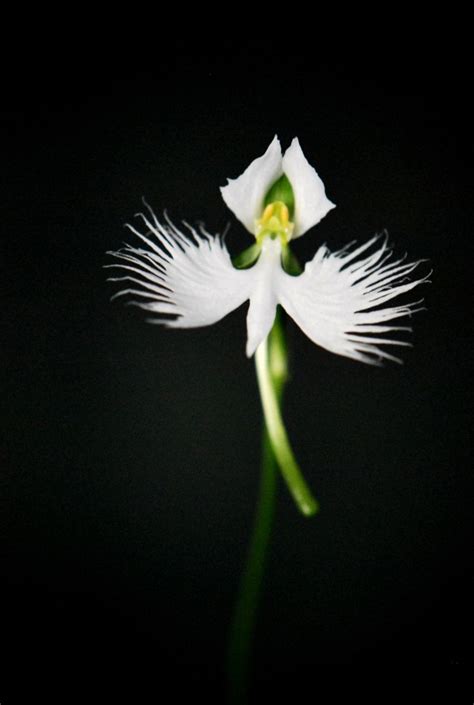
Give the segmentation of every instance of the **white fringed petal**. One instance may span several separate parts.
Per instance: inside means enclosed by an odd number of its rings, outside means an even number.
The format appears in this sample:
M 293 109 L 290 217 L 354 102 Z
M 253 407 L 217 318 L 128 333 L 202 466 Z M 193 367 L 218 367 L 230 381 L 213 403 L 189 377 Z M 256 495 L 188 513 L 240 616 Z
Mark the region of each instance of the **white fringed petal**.
M 131 302 L 154 314 L 176 314 L 176 319 L 151 318 L 149 322 L 162 323 L 170 327 L 183 328 L 199 327 L 213 324 L 241 305 L 249 297 L 255 276 L 252 270 L 238 270 L 233 267 L 228 251 L 220 238 L 212 236 L 202 229 L 199 233 L 187 225 L 190 235 L 186 236 L 168 220 L 166 225 L 159 222 L 151 211 L 153 223 L 140 214 L 148 230 L 146 237 L 132 226 L 127 227 L 143 241 L 146 247 L 135 248 L 127 245 L 121 251 L 109 253 L 121 260 L 120 264 L 108 265 L 127 271 L 126 276 L 110 279 L 114 281 L 128 281 L 134 283 L 136 287 L 124 289 L 114 296 L 130 294 L 148 300 Z
M 109 281 L 131 281 L 135 286 L 122 289 L 114 296 L 131 295 L 144 300 L 130 302 L 154 314 L 175 315 L 176 319 L 159 317 L 148 319 L 153 323 L 162 323 L 169 327 L 187 328 L 211 325 L 250 299 L 247 321 L 248 340 L 246 348 L 247 356 L 251 357 L 260 343 L 265 339 L 272 327 L 276 313 L 278 284 L 281 272 L 281 245 L 279 240 L 265 239 L 258 261 L 250 269 L 239 270 L 233 267 L 229 254 L 221 239 L 202 230 L 198 233 L 188 225 L 189 236 L 183 234 L 168 219 L 166 225 L 159 222 L 150 209 L 153 223 L 139 213 L 149 231 L 144 235 L 129 224 L 130 229 L 147 246 L 137 248 L 127 245 L 121 251 L 108 253 L 119 259 L 120 263 L 106 266 L 125 270 L 125 276 L 109 278 Z
M 295 224 L 293 238 L 299 237 L 316 224 L 335 206 L 326 196 L 324 184 L 313 167 L 307 161 L 301 149 L 298 139 L 294 138 L 290 146 L 286 151 L 282 163 L 283 171 L 292 185 L 295 202 L 295 210 L 293 219 Z
M 135 286 L 127 287 L 114 296 L 131 295 L 138 297 L 133 303 L 154 314 L 175 315 L 175 319 L 158 317 L 149 320 L 178 328 L 200 327 L 215 323 L 250 298 L 250 304 L 247 317 L 247 355 L 251 357 L 270 331 L 274 321 L 276 307 L 279 303 L 312 341 L 332 352 L 371 364 L 379 365 L 383 359 L 402 361 L 379 346 L 410 344 L 384 335 L 391 332 L 411 329 L 387 324 L 391 321 L 418 311 L 420 302 L 381 307 L 396 297 L 409 291 L 428 279 L 428 275 L 410 282 L 406 278 L 421 262 L 405 263 L 404 258 L 390 262 L 391 252 L 387 245 L 387 238 L 366 257 L 359 257 L 379 241 L 379 235 L 353 250 L 350 245 L 333 254 L 324 246 L 320 247 L 301 275 L 291 277 L 281 268 L 281 240 L 265 238 L 258 261 L 250 269 L 240 270 L 234 268 L 227 250 L 221 239 L 201 229 L 199 233 L 185 223 L 190 235 L 185 235 L 168 220 L 166 224 L 160 223 L 150 209 L 152 222 L 140 214 L 147 228 L 146 236 L 128 225 L 145 246 L 136 248 L 127 244 L 121 251 L 109 253 L 121 261 L 109 266 L 125 270 L 126 274 L 110 280 L 132 282 Z
M 379 240 L 378 236 L 351 252 L 347 247 L 333 254 L 324 246 L 320 247 L 301 275 L 293 278 L 282 271 L 278 285 L 278 301 L 307 336 L 315 343 L 332 352 L 370 364 L 380 365 L 383 358 L 398 362 L 402 361 L 384 350 L 380 345 L 407 345 L 411 344 L 381 335 L 389 332 L 411 329 L 389 325 L 385 323 L 419 310 L 420 301 L 402 305 L 378 308 L 383 304 L 412 289 L 422 282 L 427 280 L 428 276 L 409 282 L 405 279 L 420 262 L 403 263 L 403 259 L 388 263 L 391 253 L 387 246 L 387 238 L 374 253 L 361 260 L 359 256 Z
M 255 234 L 255 220 L 261 217 L 264 199 L 271 186 L 282 174 L 282 159 L 280 143 L 276 135 L 264 155 L 254 160 L 237 179 L 228 179 L 228 184 L 220 189 L 223 198 L 227 206 L 243 224 L 250 233 Z

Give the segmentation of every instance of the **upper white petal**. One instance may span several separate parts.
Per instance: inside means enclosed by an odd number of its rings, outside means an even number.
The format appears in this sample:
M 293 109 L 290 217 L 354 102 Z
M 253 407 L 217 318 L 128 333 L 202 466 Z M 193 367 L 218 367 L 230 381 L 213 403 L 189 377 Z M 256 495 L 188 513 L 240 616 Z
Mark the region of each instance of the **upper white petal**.
M 307 161 L 301 149 L 298 139 L 294 138 L 290 147 L 286 150 L 283 160 L 283 171 L 290 181 L 294 193 L 295 205 L 293 238 L 301 236 L 309 229 L 320 221 L 335 205 L 326 197 L 324 185 L 314 168 Z
M 228 179 L 228 184 L 221 188 L 221 194 L 226 204 L 243 224 L 250 233 L 255 234 L 255 220 L 261 216 L 263 209 L 263 204 L 265 196 L 272 185 L 283 174 L 281 147 L 276 135 L 264 155 L 254 160 L 237 179 Z
M 380 308 L 381 305 L 399 295 L 409 291 L 425 280 L 428 276 L 409 282 L 405 279 L 420 262 L 404 263 L 402 259 L 387 264 L 391 254 L 386 241 L 369 256 L 361 260 L 357 257 L 377 242 L 377 236 L 352 252 L 346 248 L 333 254 L 324 246 L 320 247 L 312 261 L 308 263 L 300 276 L 293 277 L 281 272 L 278 284 L 278 301 L 312 341 L 332 352 L 372 364 L 378 364 L 385 358 L 400 362 L 400 360 L 387 352 L 379 345 L 408 345 L 408 343 L 383 336 L 387 332 L 408 329 L 390 325 L 386 323 L 417 311 L 418 302 Z
M 129 246 L 112 254 L 120 260 L 120 264 L 111 265 L 126 271 L 127 275 L 113 280 L 124 280 L 132 282 L 137 286 L 120 291 L 118 295 L 131 294 L 147 300 L 133 302 L 152 313 L 177 315 L 176 319 L 149 319 L 153 322 L 164 323 L 170 327 L 185 328 L 204 326 L 215 323 L 247 300 L 254 285 L 255 274 L 250 270 L 238 270 L 233 267 L 228 251 L 220 238 L 211 236 L 203 230 L 198 233 L 187 225 L 191 236 L 186 236 L 169 221 L 166 225 L 161 224 L 152 214 L 153 222 L 142 216 L 148 230 L 146 237 L 130 225 L 131 230 L 144 242 L 145 247 L 136 248 Z

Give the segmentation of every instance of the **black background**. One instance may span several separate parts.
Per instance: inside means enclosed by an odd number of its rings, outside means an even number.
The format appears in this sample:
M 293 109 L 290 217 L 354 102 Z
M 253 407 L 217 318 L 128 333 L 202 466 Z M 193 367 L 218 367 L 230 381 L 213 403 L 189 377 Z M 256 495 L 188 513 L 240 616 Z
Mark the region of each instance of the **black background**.
M 13 703 L 26 682 L 50 696 L 89 690 L 96 677 L 103 686 L 174 680 L 175 694 L 193 683 L 203 685 L 208 698 L 223 702 L 226 633 L 252 521 L 258 482 L 260 412 L 252 362 L 245 358 L 245 306 L 211 328 L 176 332 L 145 324 L 143 311 L 108 302 L 114 286 L 105 283 L 106 252 L 133 238 L 122 229 L 147 198 L 158 213 L 166 208 L 175 220 L 203 221 L 216 233 L 232 222 L 226 243 L 234 254 L 251 241 L 226 208 L 217 189 L 264 151 L 276 132 L 285 148 L 296 134 L 310 162 L 316 166 L 337 208 L 294 246 L 303 262 L 325 241 L 333 249 L 387 228 L 398 253 L 430 260 L 433 284 L 423 287 L 427 310 L 414 317 L 413 349 L 402 350 L 405 366 L 367 367 L 317 348 L 289 321 L 292 374 L 284 411 L 294 449 L 323 509 L 314 520 L 301 518 L 282 484 L 254 650 L 254 688 L 296 678 L 302 688 L 329 665 L 355 665 L 364 669 L 463 666 L 470 662 L 472 484 L 468 456 L 470 309 L 466 303 L 472 229 L 472 176 L 463 97 L 467 91 L 463 57 L 453 52 L 448 60 L 422 51 L 401 59 L 379 54 L 368 60 L 318 58 L 308 51 L 276 57 L 273 44 L 258 41 L 233 44 L 207 55 L 178 40 L 134 70 L 126 61 L 97 61 L 63 55 L 33 63 L 10 78 L 3 117 L 6 138 L 2 251 L 5 463 L 1 475 L 3 688 Z

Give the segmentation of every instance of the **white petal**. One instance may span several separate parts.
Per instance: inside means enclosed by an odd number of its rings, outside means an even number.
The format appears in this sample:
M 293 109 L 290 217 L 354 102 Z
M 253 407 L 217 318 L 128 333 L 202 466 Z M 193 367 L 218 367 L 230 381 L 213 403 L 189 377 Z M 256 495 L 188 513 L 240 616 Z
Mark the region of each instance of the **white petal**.
M 326 197 L 324 185 L 314 168 L 307 161 L 301 149 L 298 139 L 294 138 L 290 147 L 286 150 L 283 160 L 283 171 L 288 178 L 293 189 L 295 201 L 294 228 L 293 238 L 300 236 L 320 221 L 335 205 Z
M 139 288 L 127 288 L 116 295 L 132 294 L 148 300 L 147 302 L 132 301 L 137 305 L 155 314 L 175 314 L 177 319 L 150 319 L 151 322 L 164 323 L 169 327 L 184 328 L 206 326 L 216 322 L 242 304 L 249 296 L 254 283 L 253 270 L 238 270 L 233 267 L 228 251 L 220 238 L 211 236 L 203 230 L 199 233 L 188 226 L 190 236 L 184 235 L 168 220 L 166 225 L 159 223 L 152 212 L 153 222 L 141 215 L 148 230 L 146 237 L 130 225 L 131 230 L 144 242 L 145 247 L 135 248 L 128 245 L 120 251 L 110 253 L 120 260 L 120 264 L 108 265 L 126 271 L 125 276 L 111 279 L 115 281 L 132 281 Z
M 299 277 L 291 277 L 282 271 L 278 286 L 279 302 L 312 341 L 332 352 L 371 364 L 380 364 L 383 358 L 402 361 L 387 352 L 379 345 L 408 345 L 404 342 L 380 335 L 392 331 L 399 331 L 400 327 L 386 325 L 386 322 L 415 312 L 420 302 L 380 308 L 381 304 L 412 289 L 422 282 L 427 281 L 429 275 L 407 283 L 406 276 L 420 263 L 404 264 L 397 263 L 385 264 L 391 252 L 387 247 L 387 240 L 371 255 L 362 260 L 356 259 L 361 253 L 376 242 L 379 238 L 375 238 L 351 253 L 347 248 L 333 254 L 324 246 L 318 249 L 315 256 Z
M 264 155 L 254 160 L 239 177 L 233 180 L 228 178 L 228 185 L 221 187 L 221 194 L 226 204 L 243 224 L 250 233 L 255 234 L 255 220 L 261 216 L 263 208 L 264 197 L 272 185 L 283 174 L 281 148 L 276 135 Z
M 277 303 L 277 294 L 280 277 L 283 272 L 281 265 L 281 244 L 279 240 L 273 240 L 266 238 L 263 243 L 261 254 L 256 264 L 248 271 L 253 274 L 252 290 L 250 296 L 250 304 L 247 319 L 247 327 L 248 337 L 246 351 L 247 356 L 251 357 L 255 352 L 257 348 L 270 332 L 274 321 Z

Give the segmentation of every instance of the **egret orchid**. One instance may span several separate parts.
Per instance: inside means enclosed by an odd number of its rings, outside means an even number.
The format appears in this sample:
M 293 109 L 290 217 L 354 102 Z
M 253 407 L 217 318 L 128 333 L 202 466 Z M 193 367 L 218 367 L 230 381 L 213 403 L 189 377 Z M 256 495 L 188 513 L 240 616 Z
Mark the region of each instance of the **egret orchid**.
M 415 287 L 427 278 L 407 282 L 406 278 L 420 262 L 406 263 L 403 258 L 392 262 L 386 236 L 376 236 L 357 248 L 351 244 L 333 253 L 323 244 L 297 277 L 289 243 L 314 226 L 335 206 L 326 196 L 323 183 L 314 169 L 307 161 L 296 137 L 283 156 L 276 136 L 264 155 L 254 160 L 241 175 L 221 189 L 224 201 L 256 240 L 242 258 L 245 268 L 235 267 L 221 237 L 211 235 L 202 228 L 198 231 L 184 223 L 187 233 L 173 225 L 169 219 L 161 223 L 150 209 L 149 217 L 139 213 L 148 232 L 144 235 L 132 226 L 128 226 L 146 247 L 127 246 L 113 255 L 123 261 L 117 266 L 131 273 L 122 278 L 139 286 L 120 291 L 117 296 L 130 294 L 140 298 L 134 303 L 153 314 L 176 315 L 175 320 L 155 318 L 150 322 L 163 323 L 169 327 L 188 328 L 212 325 L 244 303 L 250 301 L 247 318 L 247 356 L 252 356 L 271 331 L 278 303 L 313 342 L 334 353 L 377 366 L 384 359 L 402 361 L 380 346 L 406 346 L 410 343 L 389 337 L 373 337 L 410 328 L 388 325 L 392 320 L 414 313 L 419 302 L 385 307 L 381 306 Z
M 229 674 L 235 702 L 241 702 L 247 677 L 250 644 L 266 548 L 269 537 L 275 497 L 275 469 L 278 465 L 298 507 L 307 517 L 316 513 L 318 505 L 302 475 L 289 442 L 281 413 L 281 397 L 287 374 L 286 346 L 278 306 L 284 310 L 313 342 L 331 352 L 373 365 L 381 365 L 384 359 L 402 362 L 385 347 L 410 345 L 391 334 L 411 330 L 405 326 L 393 325 L 393 321 L 418 311 L 421 301 L 391 305 L 392 300 L 426 281 L 429 275 L 411 280 L 407 279 L 422 260 L 409 263 L 403 258 L 393 260 L 386 236 L 375 236 L 359 247 L 353 242 L 335 253 L 322 244 L 302 271 L 290 247 L 292 240 L 301 236 L 328 214 L 335 206 L 326 196 L 323 182 L 306 159 L 296 138 L 283 155 L 276 136 L 264 154 L 253 161 L 241 175 L 221 188 L 223 200 L 254 238 L 254 243 L 232 260 L 222 237 L 208 233 L 203 227 L 197 230 L 186 223 L 179 229 L 166 215 L 161 222 L 149 207 L 147 214 L 139 214 L 147 232 L 128 226 L 141 242 L 140 246 L 125 245 L 123 249 L 110 253 L 119 261 L 109 266 L 125 270 L 125 275 L 111 280 L 132 282 L 115 296 L 132 295 L 134 303 L 152 314 L 150 321 L 175 328 L 192 328 L 214 324 L 248 300 L 246 353 L 249 358 L 255 354 L 257 375 L 265 421 L 263 440 L 261 487 L 254 531 L 238 598 L 229 647 Z
M 401 362 L 399 358 L 386 350 L 384 346 L 409 346 L 408 342 L 386 335 L 394 332 L 411 331 L 409 327 L 392 325 L 392 321 L 418 311 L 421 301 L 385 306 L 390 301 L 427 280 L 427 276 L 410 281 L 406 279 L 422 260 L 406 263 L 404 257 L 392 261 L 386 235 L 376 236 L 358 247 L 352 243 L 333 253 L 323 244 L 302 272 L 289 244 L 316 224 L 335 206 L 326 196 L 323 182 L 305 157 L 296 137 L 283 155 L 276 135 L 265 153 L 253 161 L 240 176 L 221 188 L 223 200 L 255 239 L 249 248 L 232 260 L 221 236 L 209 234 L 202 226 L 198 231 L 184 222 L 181 230 L 166 217 L 161 223 L 148 206 L 149 214 L 138 214 L 147 230 L 145 235 L 131 225 L 127 226 L 144 244 L 139 247 L 129 245 L 111 254 L 121 262 L 111 265 L 127 272 L 111 281 L 129 281 L 134 285 L 118 292 L 115 296 L 131 295 L 139 298 L 132 302 L 154 315 L 149 321 L 175 328 L 201 327 L 215 323 L 249 299 L 246 353 L 250 357 L 256 353 L 256 367 L 266 424 L 273 450 L 283 475 L 301 511 L 308 516 L 316 512 L 317 504 L 304 481 L 291 449 L 280 413 L 275 375 L 286 378 L 286 351 L 276 311 L 279 304 L 314 343 L 334 353 L 373 365 L 380 365 L 384 359 Z

